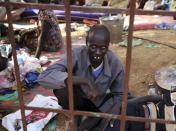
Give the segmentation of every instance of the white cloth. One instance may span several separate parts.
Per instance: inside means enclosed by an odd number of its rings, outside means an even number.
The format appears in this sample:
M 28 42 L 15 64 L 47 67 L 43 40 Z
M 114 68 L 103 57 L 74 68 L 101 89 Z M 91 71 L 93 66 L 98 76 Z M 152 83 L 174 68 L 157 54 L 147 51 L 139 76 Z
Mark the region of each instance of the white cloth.
M 150 0 L 146 2 L 144 6 L 144 9 L 147 10 L 153 10 L 156 4 L 156 1 L 152 0 Z
M 30 131 L 41 131 L 49 121 L 50 119 L 54 117 L 57 113 L 51 112 L 38 111 L 26 110 L 25 113 L 26 119 L 32 118 L 38 116 L 45 116 L 41 119 L 38 119 L 31 123 L 27 124 L 27 130 Z M 29 103 L 28 106 L 39 107 L 48 108 L 61 109 L 61 107 L 62 106 L 58 105 L 57 98 L 52 96 L 48 96 L 36 95 L 32 102 Z M 23 131 L 23 128 L 21 120 L 21 114 L 20 110 L 19 110 L 14 113 L 12 113 L 4 117 L 3 117 L 2 121 L 2 125 L 9 131 L 15 131 L 15 124 L 16 124 L 18 120 L 18 122 L 21 128 L 19 131 Z M 48 115 L 45 115 L 46 114 Z
M 157 112 L 158 112 L 156 107 L 154 103 L 152 102 L 150 103 L 147 104 L 147 105 L 149 109 L 150 118 L 153 119 L 157 119 Z M 150 131 L 156 131 L 156 123 L 155 122 L 151 122 L 150 125 Z
M 176 104 L 176 92 L 172 92 L 174 93 L 171 93 L 170 98 L 171 96 L 171 101 L 175 106 Z
M 174 110 L 175 106 L 166 106 L 165 104 L 165 120 L 175 120 Z M 169 131 L 176 131 L 176 125 L 174 124 L 166 124 L 166 130 Z

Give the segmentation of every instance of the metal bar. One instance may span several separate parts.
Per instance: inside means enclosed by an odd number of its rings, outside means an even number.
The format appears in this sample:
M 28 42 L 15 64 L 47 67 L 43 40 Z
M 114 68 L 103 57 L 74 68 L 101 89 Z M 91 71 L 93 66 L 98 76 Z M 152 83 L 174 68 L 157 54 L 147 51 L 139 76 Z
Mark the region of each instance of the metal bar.
M 57 9 L 64 10 L 64 5 L 53 4 L 53 5 L 44 4 L 34 3 L 28 3 L 14 2 L 12 2 L 8 3 L 14 7 L 21 8 L 36 9 L 51 9 L 52 10 Z M 0 6 L 7 6 L 8 4 L 4 2 L 0 2 Z
M 65 114 L 65 115 L 70 117 L 70 110 L 63 109 L 59 109 L 47 108 L 36 107 L 30 106 L 25 106 L 25 109 L 28 110 L 32 110 L 41 111 L 45 111 L 54 112 L 61 113 Z
M 22 88 L 20 80 L 20 75 L 19 68 L 17 60 L 16 51 L 16 46 L 14 36 L 14 34 L 12 22 L 13 22 L 12 19 L 11 11 L 10 7 L 11 9 L 9 2 L 9 0 L 6 0 L 5 3 L 7 3 L 6 9 L 7 13 L 7 18 L 9 26 L 9 40 L 11 44 L 12 48 L 12 52 L 14 63 L 15 71 L 15 75 L 17 86 L 18 94 L 18 98 L 21 111 L 22 120 L 23 126 L 23 130 L 26 131 L 27 131 L 26 122 L 25 115 L 24 102 L 23 97 Z
M 133 32 L 133 28 L 135 8 L 136 0 L 131 0 L 130 3 L 130 19 L 129 23 L 128 38 L 127 52 L 126 57 L 125 73 L 124 88 L 124 94 L 122 100 L 122 106 L 121 117 L 120 121 L 121 119 L 120 126 L 120 131 L 124 131 L 125 127 L 126 112 L 127 104 L 127 100 L 129 88 L 128 86 L 129 86 L 130 69 L 131 63 L 132 46 Z
M 156 122 L 161 123 L 176 124 L 176 121 L 169 121 L 161 119 L 149 119 L 138 117 L 127 116 L 125 115 L 126 109 L 127 97 L 129 78 L 131 59 L 131 49 L 133 33 L 133 28 L 134 14 L 143 15 L 159 15 L 176 16 L 176 12 L 166 11 L 151 11 L 139 10 L 135 10 L 135 0 L 132 1 L 130 10 L 128 9 L 121 9 L 107 8 L 87 7 L 71 6 L 70 8 L 68 0 L 65 1 L 65 6 L 57 5 L 33 4 L 35 3 L 18 3 L 0 2 L 0 6 L 6 6 L 7 11 L 8 15 L 9 28 L 10 28 L 9 38 L 12 45 L 12 50 L 14 59 L 15 67 L 15 74 L 16 76 L 19 95 L 20 106 L 22 117 L 24 131 L 26 127 L 25 119 L 25 115 L 24 113 L 25 109 L 41 110 L 57 112 L 63 112 L 63 113 L 71 115 L 71 119 L 73 120 L 75 114 L 76 115 L 80 115 L 91 116 L 109 118 L 118 119 L 120 118 L 122 122 L 121 123 L 120 129 L 123 130 L 125 125 L 125 120 L 136 121 L 144 121 Z M 122 113 L 120 117 L 117 115 L 103 113 L 85 112 L 78 111 L 74 111 L 73 95 L 72 80 L 72 68 L 73 67 L 69 65 L 72 65 L 71 52 L 71 44 L 70 25 L 70 10 L 76 11 L 91 12 L 114 13 L 123 13 L 130 14 L 130 24 L 128 40 L 127 54 L 126 61 L 125 84 L 125 96 L 124 94 L 123 99 L 122 106 L 125 108 L 122 108 Z M 37 8 L 42 9 L 59 9 L 64 10 L 65 8 L 66 14 L 66 27 L 67 37 L 66 35 L 67 41 L 67 49 L 68 77 L 68 84 L 69 102 L 70 111 L 65 110 L 61 110 L 55 109 L 30 107 L 24 106 L 23 95 L 22 93 L 20 80 L 19 73 L 19 68 L 17 62 L 17 58 L 16 58 L 14 35 L 10 10 L 10 6 L 19 7 Z M 71 124 L 71 130 L 74 130 L 73 122 Z M 19 107 L 17 106 L 18 107 L 9 106 L 9 108 L 14 109 Z M 4 107 L 0 107 L 1 109 Z
M 66 27 L 66 40 L 67 56 L 67 61 L 68 77 L 67 81 L 68 85 L 68 89 L 69 105 L 70 115 L 71 119 L 70 117 L 71 120 L 69 124 L 71 131 L 74 131 L 74 117 L 73 113 L 74 109 L 73 90 L 72 72 L 72 51 L 71 36 L 71 29 L 70 22 L 71 24 L 70 9 L 70 4 L 69 0 L 64 0 L 65 9 L 65 13 Z
M 107 113 L 94 112 L 82 111 L 74 111 L 73 114 L 75 115 L 79 115 L 96 117 L 109 118 L 116 119 L 120 119 L 120 115 L 116 115 Z M 176 121 L 172 120 L 156 119 L 152 119 L 140 117 L 130 116 L 126 116 L 126 120 L 133 121 L 141 121 L 146 122 L 144 121 L 152 122 L 163 123 L 172 124 L 176 124 Z M 33 110 L 46 111 L 55 112 L 62 113 L 70 115 L 71 112 L 69 110 L 57 109 L 47 108 L 43 108 L 35 107 L 25 106 L 25 109 L 28 110 Z
M 12 105 L 13 106 L 2 106 L 1 105 L 0 110 L 17 110 L 21 107 L 20 106 L 16 106 Z
M 110 13 L 114 14 L 121 13 L 128 14 L 130 13 L 129 9 L 120 9 L 109 7 L 98 7 L 100 8 L 94 7 L 90 7 L 76 6 L 72 6 L 74 5 L 70 6 L 70 10 L 73 11 L 77 11 L 93 13 L 97 12 L 102 13 Z M 28 8 L 45 9 L 60 10 L 64 10 L 64 5 L 53 4 L 53 5 L 44 4 L 28 3 L 11 2 L 10 3 L 11 5 L 15 7 Z M 135 12 L 136 15 L 155 15 L 172 16 L 176 16 L 176 11 L 170 11 L 156 10 L 152 11 L 154 10 L 148 10 L 136 9 Z M 4 2 L 0 2 L 0 6 L 6 6 L 8 5 Z
M 155 15 L 168 16 L 176 16 L 176 11 L 171 11 L 159 10 L 151 11 L 153 10 L 148 10 L 136 9 L 135 11 L 135 15 Z
M 75 6 L 71 5 L 73 6 L 70 6 L 70 10 L 73 11 L 91 12 L 95 12 L 110 13 L 124 13 L 129 10 L 127 9 L 117 9 L 113 8 L 101 7 L 99 8 L 95 7 L 91 7 Z M 28 8 L 43 9 L 60 10 L 64 10 L 64 8 L 65 10 L 64 5 L 52 4 L 53 5 L 44 4 L 28 3 L 14 2 L 10 2 L 11 5 L 18 8 Z M 0 2 L 0 6 L 7 6 L 7 4 L 3 2 Z
M 176 124 L 176 121 L 172 120 L 157 119 L 151 119 L 143 117 L 128 116 L 126 116 L 126 120 L 132 121 L 136 121 L 137 123 L 137 121 L 146 122 L 146 121 L 151 122 L 163 123 L 172 124 Z M 121 116 L 119 115 L 110 114 L 106 113 L 101 113 L 89 112 L 83 111 L 85 112 L 81 111 L 75 111 L 75 113 L 74 111 L 75 115 L 80 115 L 89 116 L 100 117 L 105 118 L 120 119 Z
M 120 115 L 117 115 L 105 113 L 94 112 L 80 111 L 74 111 L 74 115 L 82 115 L 90 117 L 92 116 L 93 117 L 111 118 L 114 119 L 120 119 Z M 140 117 L 130 116 L 126 116 L 126 120 L 133 121 L 137 121 L 135 122 L 139 121 L 146 122 L 146 121 L 150 122 L 163 123 L 172 124 L 176 124 L 176 121 L 172 120 L 156 119 L 152 119 Z M 25 109 L 28 110 L 42 111 L 46 111 L 53 112 L 62 113 L 69 117 L 70 117 L 69 114 L 70 116 L 70 112 L 69 110 L 59 109 L 45 108 L 37 107 L 25 106 Z M 0 111 L 5 109 L 6 110 L 15 110 L 19 109 L 19 106 L 8 106 L 4 107 L 0 107 Z

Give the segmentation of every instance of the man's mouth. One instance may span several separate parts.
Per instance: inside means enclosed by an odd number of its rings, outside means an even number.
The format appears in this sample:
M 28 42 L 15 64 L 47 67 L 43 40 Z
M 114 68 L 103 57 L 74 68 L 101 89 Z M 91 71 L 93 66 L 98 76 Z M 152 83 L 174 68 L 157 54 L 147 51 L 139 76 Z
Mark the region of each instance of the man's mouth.
M 93 58 L 97 60 L 100 60 L 102 58 L 99 56 L 94 56 Z

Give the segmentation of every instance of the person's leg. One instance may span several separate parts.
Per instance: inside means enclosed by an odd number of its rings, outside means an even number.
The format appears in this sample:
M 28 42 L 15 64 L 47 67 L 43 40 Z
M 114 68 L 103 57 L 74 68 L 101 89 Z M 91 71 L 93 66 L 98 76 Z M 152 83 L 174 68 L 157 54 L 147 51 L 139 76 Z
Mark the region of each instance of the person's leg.
M 77 94 L 74 97 L 75 102 L 75 106 L 76 106 L 78 110 L 85 111 L 95 112 L 99 112 L 98 108 L 89 100 L 87 99 L 85 94 L 82 90 L 81 88 L 77 88 L 74 90 L 74 94 Z M 88 117 L 85 119 L 83 121 L 81 116 L 80 119 L 81 117 L 80 121 L 77 122 L 78 127 L 78 131 L 82 131 L 86 129 L 89 130 L 90 130 L 95 127 L 98 122 L 99 122 L 100 118 L 92 117 Z M 88 123 L 90 124 L 87 124 Z
M 129 116 L 144 117 L 145 117 L 144 110 L 143 106 L 139 104 L 129 104 L 128 103 L 127 108 L 126 114 Z M 145 123 L 143 122 L 129 121 L 127 121 L 126 124 L 126 131 L 144 131 L 145 129 Z
M 81 89 L 80 87 L 74 87 L 74 91 L 73 89 L 74 93 L 73 92 L 74 96 L 74 102 L 75 110 L 88 111 L 97 111 L 95 112 L 100 111 L 97 108 L 90 100 L 86 99 L 86 95 L 84 93 Z M 61 106 L 65 109 L 68 109 L 68 93 L 67 86 L 66 88 L 56 89 L 53 90 L 54 95 L 58 98 L 58 101 Z
M 126 115 L 130 116 L 143 117 L 144 117 L 144 110 L 142 106 L 143 105 L 133 104 L 128 104 L 127 107 Z M 125 126 L 125 131 L 143 131 L 145 130 L 145 126 L 144 122 L 138 122 L 130 121 L 126 121 Z M 109 124 L 105 130 L 106 131 L 119 131 L 120 129 L 120 122 L 119 120 L 115 120 L 113 127 L 112 128 Z
M 84 92 L 82 91 L 80 87 L 74 87 L 74 104 L 75 110 L 87 111 L 91 111 L 98 112 L 99 110 L 97 108 L 90 100 L 86 99 Z M 67 88 L 63 88 L 61 89 L 57 89 L 53 90 L 54 95 L 57 97 L 58 101 L 58 102 L 63 108 L 64 109 L 68 109 L 69 105 L 68 107 L 68 101 Z M 98 121 L 99 123 L 99 117 L 98 119 L 94 117 L 90 117 L 84 120 L 85 121 L 80 122 L 80 118 L 78 118 L 76 123 L 78 127 L 80 125 L 81 125 L 79 129 L 77 130 L 82 131 L 83 129 L 87 129 L 90 128 L 90 129 L 96 125 L 97 123 Z M 87 124 L 88 123 L 90 124 Z
M 55 96 L 56 96 L 58 100 L 58 104 L 62 106 L 63 109 L 68 109 L 68 101 L 67 88 L 63 88 L 59 89 L 54 89 L 53 92 Z

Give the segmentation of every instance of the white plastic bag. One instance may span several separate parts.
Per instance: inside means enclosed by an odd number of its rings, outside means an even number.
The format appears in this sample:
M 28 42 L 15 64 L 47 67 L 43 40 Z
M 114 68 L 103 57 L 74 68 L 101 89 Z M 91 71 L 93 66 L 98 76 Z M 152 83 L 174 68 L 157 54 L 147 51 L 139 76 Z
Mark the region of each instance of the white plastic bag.
M 150 0 L 146 2 L 144 6 L 144 10 L 153 10 L 156 4 L 157 3 L 153 0 Z
M 41 131 L 49 121 L 50 119 L 54 117 L 57 113 L 51 112 L 41 111 L 37 111 L 27 110 L 26 109 L 25 114 L 27 121 L 27 130 L 30 131 Z M 2 121 L 2 125 L 9 131 L 17 131 L 14 129 L 18 127 L 18 129 L 19 131 L 23 131 L 23 128 L 21 118 L 21 114 L 20 110 L 19 110 L 14 113 L 12 113 L 4 117 L 3 117 Z M 61 107 L 62 106 L 58 105 L 57 98 L 52 96 L 48 96 L 36 95 L 32 102 L 29 103 L 28 106 L 39 107 L 48 108 L 61 109 Z M 14 126 L 17 125 L 19 126 Z

